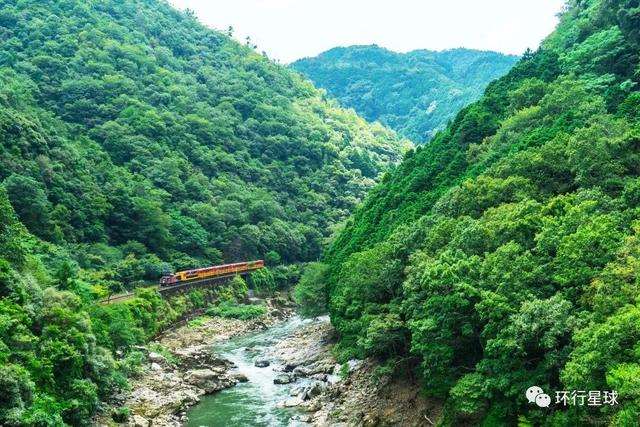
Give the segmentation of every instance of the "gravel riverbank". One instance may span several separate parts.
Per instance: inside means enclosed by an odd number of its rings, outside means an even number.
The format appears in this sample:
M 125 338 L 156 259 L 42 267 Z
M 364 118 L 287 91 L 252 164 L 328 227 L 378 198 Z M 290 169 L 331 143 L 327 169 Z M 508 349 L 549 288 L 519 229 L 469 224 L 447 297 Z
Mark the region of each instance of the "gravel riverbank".
M 409 378 L 398 379 L 375 376 L 376 363 L 371 360 L 359 361 L 353 360 L 344 366 L 337 363 L 331 351 L 337 337 L 327 317 L 310 322 L 295 322 L 298 326 L 266 348 L 255 361 L 255 368 L 272 369 L 274 387 L 284 387 L 272 404 L 280 408 L 296 408 L 287 425 L 305 426 L 431 426 L 437 421 L 442 406 L 439 402 L 425 398 L 420 392 L 420 386 Z M 163 354 L 146 351 L 147 361 L 140 376 L 132 381 L 132 390 L 115 399 L 119 405 L 129 408 L 130 416 L 124 425 L 140 427 L 172 427 L 184 425 L 187 421 L 187 409 L 200 402 L 202 397 L 236 385 L 249 379 L 251 370 L 244 373 L 232 362 L 217 355 L 215 348 L 231 338 L 265 330 L 294 315 L 292 308 L 277 308 L 268 301 L 269 313 L 259 318 L 248 321 L 203 317 L 192 323 L 164 333 L 151 348 L 164 348 Z M 100 425 L 116 425 L 110 416 L 105 415 L 96 423 Z M 241 351 L 255 351 L 249 347 Z
M 291 308 L 278 306 L 267 300 L 268 313 L 253 320 L 240 320 L 205 316 L 173 330 L 166 331 L 155 341 L 139 349 L 146 354 L 146 361 L 141 368 L 139 375 L 130 380 L 131 390 L 114 397 L 109 404 L 114 407 L 125 407 L 129 409 L 128 419 L 121 423 L 116 423 L 111 416 L 111 411 L 106 411 L 94 421 L 94 425 L 103 426 L 125 425 L 139 427 L 175 427 L 183 425 L 186 421 L 186 410 L 200 401 L 201 397 L 246 381 L 246 377 L 230 362 L 216 355 L 214 350 L 217 343 L 222 342 L 236 336 L 266 329 L 295 314 Z M 149 351 L 161 347 L 162 352 Z
M 372 360 L 350 360 L 344 368 L 337 363 L 331 352 L 336 337 L 335 333 L 327 318 L 321 322 L 306 325 L 296 331 L 273 348 L 272 355 L 282 363 L 295 379 L 312 379 L 311 383 L 304 388 L 294 389 L 292 398 L 282 404 L 302 407 L 308 413 L 296 416 L 295 421 L 315 426 L 433 426 L 441 412 L 441 402 L 423 397 L 420 386 L 416 381 L 409 378 L 394 378 L 376 375 L 375 370 L 378 365 Z

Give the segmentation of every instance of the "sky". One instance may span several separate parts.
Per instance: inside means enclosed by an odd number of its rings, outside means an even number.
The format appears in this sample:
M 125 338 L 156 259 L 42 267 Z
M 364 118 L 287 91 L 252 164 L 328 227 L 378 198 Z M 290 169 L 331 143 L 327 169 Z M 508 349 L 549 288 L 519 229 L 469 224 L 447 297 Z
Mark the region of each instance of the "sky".
M 176 8 L 193 10 L 203 24 L 224 31 L 231 25 L 234 29 L 234 38 L 243 41 L 247 37 L 271 58 L 287 63 L 303 57 L 314 56 L 333 47 L 360 44 L 376 44 L 398 52 L 405 52 L 416 49 L 440 50 L 459 47 L 498 51 L 513 54 L 521 54 L 528 48 L 535 49 L 546 35 L 552 31 L 557 23 L 557 14 L 562 8 L 565 0 L 169 0 Z

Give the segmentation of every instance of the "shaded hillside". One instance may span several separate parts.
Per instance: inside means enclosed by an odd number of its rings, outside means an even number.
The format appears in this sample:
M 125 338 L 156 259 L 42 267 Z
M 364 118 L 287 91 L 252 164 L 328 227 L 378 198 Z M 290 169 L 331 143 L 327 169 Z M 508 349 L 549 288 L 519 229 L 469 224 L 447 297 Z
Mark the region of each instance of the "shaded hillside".
M 137 348 L 191 310 L 204 308 L 208 297 L 220 298 L 229 306 L 246 296 L 248 286 L 239 278 L 213 290 L 198 290 L 166 301 L 154 289 L 140 289 L 141 284 L 156 283 L 163 270 L 186 268 L 228 261 L 264 258 L 270 267 L 248 278 L 252 286 L 265 293 L 287 283 L 289 272 L 278 265 L 317 259 L 323 240 L 349 212 L 387 167 L 399 160 L 404 143 L 390 131 L 326 103 L 321 93 L 295 74 L 231 40 L 228 36 L 206 29 L 191 16 L 172 9 L 166 2 L 153 0 L 29 0 L 0 2 L 0 298 L 0 425 L 19 426 L 89 425 L 100 403 L 125 389 L 127 376 L 137 373 L 145 356 Z M 135 289 L 135 296 L 121 304 L 100 305 L 97 301 L 123 289 Z M 126 418 L 126 408 L 116 415 Z
M 498 53 L 464 49 L 456 49 L 437 52 L 425 50 L 418 50 L 403 54 L 390 51 L 375 45 L 334 48 L 315 57 L 302 59 L 293 63 L 292 67 L 305 75 L 319 87 L 326 89 L 329 95 L 338 99 L 343 106 L 353 108 L 369 121 L 378 121 L 416 142 L 426 142 L 465 106 L 478 99 L 489 82 L 505 74 L 519 58 Z
M 588 0 L 570 2 L 558 27 L 537 52 L 529 53 L 504 77 L 490 84 L 481 100 L 465 108 L 430 144 L 416 149 L 370 193 L 325 254 L 330 267 L 330 305 L 332 320 L 341 336 L 342 357 L 374 355 L 392 365 L 409 360 L 418 371 L 427 392 L 446 399 L 444 424 L 527 425 L 635 425 L 640 415 L 637 380 L 640 364 L 637 342 L 640 338 L 639 276 L 640 157 L 640 6 L 636 0 Z M 556 402 L 556 390 L 618 391 L 617 405 L 564 407 Z M 552 411 L 527 402 L 524 391 L 535 383 L 552 396 Z
M 161 1 L 46 1 L 0 2 L 0 83 L 0 178 L 21 221 L 38 237 L 55 243 L 76 245 L 84 260 L 121 257 L 121 249 L 108 250 L 103 246 L 126 247 L 125 253 L 152 253 L 176 267 L 267 256 L 274 262 L 293 262 L 318 258 L 322 238 L 346 215 L 384 169 L 399 158 L 401 142 L 381 126 L 370 126 L 353 114 L 327 105 L 317 90 L 290 71 L 237 44 L 227 36 L 204 28 L 193 17 L 177 12 Z

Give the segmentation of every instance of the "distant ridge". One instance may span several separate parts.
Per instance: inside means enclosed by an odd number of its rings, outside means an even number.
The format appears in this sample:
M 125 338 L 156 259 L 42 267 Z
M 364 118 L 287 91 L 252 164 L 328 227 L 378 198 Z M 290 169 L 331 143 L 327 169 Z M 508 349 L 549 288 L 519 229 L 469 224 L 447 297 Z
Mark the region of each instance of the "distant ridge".
M 405 53 L 398 53 L 376 45 L 357 45 L 346 47 L 336 47 L 312 58 L 305 58 L 292 63 L 291 67 L 305 75 L 318 86 L 326 90 L 330 96 L 337 98 L 344 107 L 352 108 L 369 121 L 378 121 L 418 143 L 427 141 L 451 119 L 461 108 L 480 97 L 487 84 L 506 73 L 519 60 L 517 56 L 488 51 L 483 51 L 460 48 L 441 51 L 417 50 Z

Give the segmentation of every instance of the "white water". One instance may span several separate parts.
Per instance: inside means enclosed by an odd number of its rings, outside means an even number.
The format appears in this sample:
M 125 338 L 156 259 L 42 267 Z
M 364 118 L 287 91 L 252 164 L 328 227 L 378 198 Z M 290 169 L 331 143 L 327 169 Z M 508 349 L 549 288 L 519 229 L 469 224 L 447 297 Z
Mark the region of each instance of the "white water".
M 306 380 L 300 379 L 295 383 L 280 385 L 273 384 L 274 378 L 281 373 L 281 365 L 271 359 L 271 366 L 260 368 L 254 366 L 255 361 L 266 358 L 268 348 L 311 320 L 303 320 L 296 316 L 283 323 L 260 332 L 231 339 L 227 342 L 216 344 L 212 351 L 236 364 L 239 372 L 245 374 L 250 381 L 202 398 L 200 403 L 189 410 L 187 427 L 239 427 L 254 426 L 259 427 L 307 425 L 290 419 L 293 415 L 301 413 L 298 408 L 280 408 L 276 404 L 290 398 L 290 393 L 293 388 L 306 384 Z

